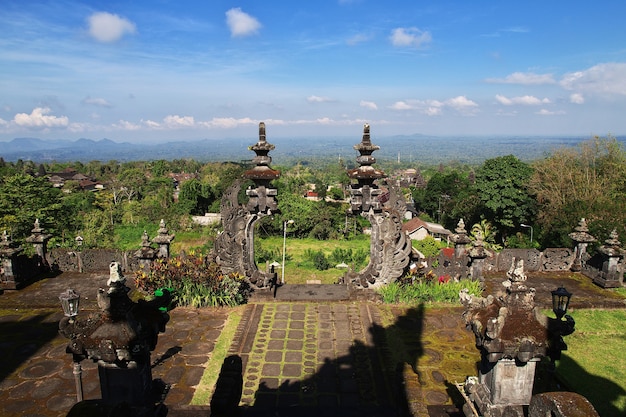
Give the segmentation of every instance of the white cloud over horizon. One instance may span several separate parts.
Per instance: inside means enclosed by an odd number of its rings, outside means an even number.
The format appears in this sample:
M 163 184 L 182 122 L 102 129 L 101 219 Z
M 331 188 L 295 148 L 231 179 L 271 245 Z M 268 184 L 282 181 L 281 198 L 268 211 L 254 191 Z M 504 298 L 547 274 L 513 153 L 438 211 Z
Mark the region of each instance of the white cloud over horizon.
M 529 85 L 533 85 L 552 84 L 556 83 L 553 74 L 537 74 L 530 72 L 526 73 L 520 72 L 515 72 L 503 78 L 487 78 L 485 82 L 491 83 L 512 84 Z
M 257 34 L 262 26 L 258 20 L 252 16 L 244 12 L 239 7 L 230 9 L 226 13 L 226 20 L 232 37 L 243 37 Z
M 404 28 L 401 27 L 393 29 L 389 39 L 394 47 L 406 47 L 421 48 L 427 45 L 432 41 L 432 37 L 431 33 L 427 31 L 423 31 L 416 27 Z
M 500 94 L 496 95 L 496 99 L 499 103 L 507 106 L 514 105 L 534 105 L 549 104 L 552 102 L 547 98 L 540 99 L 536 97 L 528 95 L 509 98 Z
M 106 43 L 111 43 L 120 40 L 124 35 L 137 33 L 135 24 L 125 18 L 106 12 L 95 12 L 87 18 L 89 35 L 99 42 Z
M 38 107 L 33 109 L 30 114 L 24 113 L 19 113 L 15 115 L 13 120 L 15 124 L 21 127 L 38 129 L 45 128 L 50 128 L 67 127 L 69 124 L 69 119 L 65 116 L 58 117 L 53 115 L 48 115 L 51 111 L 51 109 L 46 107 Z

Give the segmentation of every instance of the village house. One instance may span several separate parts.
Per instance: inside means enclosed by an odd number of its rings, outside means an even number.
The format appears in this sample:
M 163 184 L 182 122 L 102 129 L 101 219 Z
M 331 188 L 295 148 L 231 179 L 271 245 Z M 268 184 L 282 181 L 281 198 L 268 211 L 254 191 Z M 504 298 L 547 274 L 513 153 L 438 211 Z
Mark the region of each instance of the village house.
M 416 217 L 403 224 L 402 230 L 409 234 L 409 237 L 413 240 L 422 240 L 427 237 L 430 236 L 439 241 L 447 241 L 452 234 L 450 230 L 445 229 L 442 225 L 436 223 L 428 222 Z

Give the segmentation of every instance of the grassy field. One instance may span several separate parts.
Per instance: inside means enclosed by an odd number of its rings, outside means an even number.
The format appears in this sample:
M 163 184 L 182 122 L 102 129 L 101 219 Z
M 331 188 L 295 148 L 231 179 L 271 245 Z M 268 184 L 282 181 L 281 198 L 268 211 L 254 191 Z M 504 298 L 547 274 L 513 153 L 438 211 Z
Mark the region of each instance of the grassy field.
M 568 346 L 557 366 L 557 372 L 567 385 L 576 392 L 587 397 L 602 417 L 621 416 L 626 415 L 626 326 L 626 310 L 578 310 L 570 314 L 576 320 L 576 332 L 564 338 Z
M 308 260 L 305 254 L 308 250 L 323 251 L 327 257 L 337 248 L 357 250 L 365 250 L 369 255 L 369 238 L 353 240 L 333 240 L 321 241 L 313 239 L 296 239 L 287 237 L 286 244 L 285 282 L 293 284 L 305 284 L 307 280 L 319 280 L 323 283 L 328 284 L 335 283 L 344 273 L 346 269 L 336 268 L 332 264 L 329 269 L 323 271 L 316 269 L 312 261 Z M 267 264 L 259 263 L 257 268 L 264 270 L 268 264 L 274 261 L 282 263 L 282 250 L 283 240 L 281 236 L 255 240 L 255 248 L 259 246 L 274 254 L 273 258 L 267 260 Z M 369 257 L 364 264 L 354 266 L 358 271 L 367 265 Z M 277 267 L 277 272 L 281 278 L 281 270 Z

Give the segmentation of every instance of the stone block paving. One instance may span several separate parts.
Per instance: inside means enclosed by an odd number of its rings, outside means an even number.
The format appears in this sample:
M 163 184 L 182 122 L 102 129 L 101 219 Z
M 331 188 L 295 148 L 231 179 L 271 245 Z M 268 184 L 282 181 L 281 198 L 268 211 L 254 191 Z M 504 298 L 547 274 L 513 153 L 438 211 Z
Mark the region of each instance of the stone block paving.
M 460 311 L 455 312 L 456 317 L 441 321 L 433 319 L 425 324 L 424 315 L 407 319 L 385 328 L 382 315 L 387 314 L 404 316 L 405 310 L 382 308 L 370 303 L 277 303 L 248 304 L 228 355 L 239 355 L 243 364 L 243 386 L 240 404 L 242 413 L 266 415 L 297 409 L 305 416 L 320 413 L 324 415 L 404 415 L 429 416 L 428 405 L 450 404 L 446 382 L 451 378 L 463 378 L 473 372 L 473 360 L 469 359 L 474 352 L 458 347 L 459 343 L 468 343 L 473 350 L 473 338 L 459 340 L 459 330 L 464 338 L 465 332 L 460 319 Z M 448 347 L 445 352 L 422 348 L 421 338 L 426 327 L 443 337 Z M 469 373 L 467 367 L 450 376 L 441 367 L 443 362 L 452 362 L 461 357 L 470 365 Z M 415 348 L 407 347 L 407 343 L 417 343 Z

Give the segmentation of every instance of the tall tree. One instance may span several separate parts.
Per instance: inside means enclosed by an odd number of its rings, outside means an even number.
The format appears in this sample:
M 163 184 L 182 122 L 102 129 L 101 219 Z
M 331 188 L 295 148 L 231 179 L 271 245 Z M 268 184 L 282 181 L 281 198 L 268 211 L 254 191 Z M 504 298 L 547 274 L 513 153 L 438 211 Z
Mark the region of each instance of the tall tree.
M 620 234 L 625 232 L 626 216 L 626 153 L 623 147 L 615 138 L 610 137 L 604 138 L 596 137 L 588 141 L 583 142 L 576 147 L 564 147 L 555 151 L 548 157 L 534 163 L 534 173 L 530 185 L 537 198 L 539 206 L 538 221 L 541 225 L 548 243 L 554 245 L 570 245 L 567 235 L 578 223 L 581 218 L 587 219 L 591 232 L 601 240 L 605 239 L 612 229 L 616 228 Z
M 502 238 L 519 229 L 519 224 L 532 222 L 535 216 L 536 208 L 535 198 L 528 187 L 533 171 L 531 166 L 521 161 L 513 155 L 509 155 L 486 160 L 476 173 L 476 181 L 475 186 L 480 200 L 484 208 L 484 217 L 493 224 Z
M 8 230 L 17 238 L 22 238 L 29 235 L 34 223 L 35 219 L 39 219 L 41 224 L 51 232 L 59 232 L 59 214 L 62 208 L 62 193 L 59 189 L 52 187 L 51 183 L 45 178 L 22 174 L 0 178 L 0 228 Z

